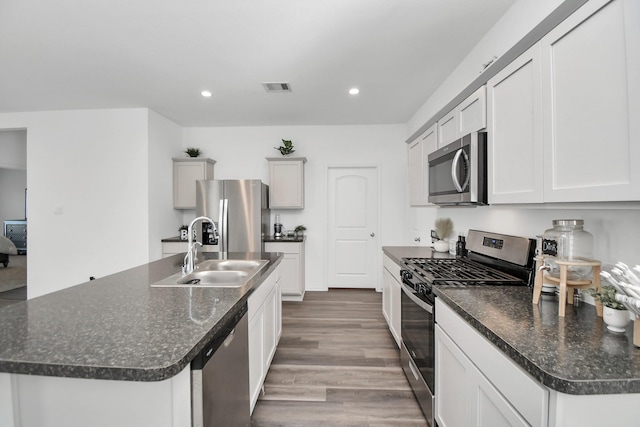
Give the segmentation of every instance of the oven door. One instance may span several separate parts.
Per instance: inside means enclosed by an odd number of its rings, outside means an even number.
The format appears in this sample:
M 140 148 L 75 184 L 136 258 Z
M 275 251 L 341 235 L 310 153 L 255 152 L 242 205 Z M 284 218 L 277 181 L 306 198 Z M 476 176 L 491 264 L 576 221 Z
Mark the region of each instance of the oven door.
M 418 297 L 413 289 L 403 283 L 401 298 L 401 333 L 403 344 L 401 352 L 401 364 L 418 402 L 429 424 L 434 427 L 434 396 L 435 338 L 434 305 L 424 301 Z

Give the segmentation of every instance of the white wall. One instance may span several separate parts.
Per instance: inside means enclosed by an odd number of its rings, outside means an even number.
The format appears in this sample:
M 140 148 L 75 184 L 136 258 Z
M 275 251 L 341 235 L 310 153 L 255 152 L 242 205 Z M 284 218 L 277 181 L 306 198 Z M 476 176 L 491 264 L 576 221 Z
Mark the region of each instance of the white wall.
M 148 188 L 147 109 L 124 109 L 120 110 L 90 110 L 0 114 L 0 129 L 27 129 L 27 168 L 29 235 L 28 294 L 30 298 L 87 281 L 90 276 L 103 276 L 147 262 L 149 257 Z
M 551 205 L 537 206 L 507 207 L 492 206 L 473 208 L 437 208 L 437 216 L 442 217 L 450 217 L 454 222 L 456 230 L 466 232 L 472 228 L 534 238 L 538 235 L 542 235 L 546 229 L 552 228 L 552 219 L 581 219 L 585 221 L 584 228 L 594 235 L 594 257 L 604 263 L 612 264 L 621 261 L 629 265 L 640 264 L 640 203 L 617 208 L 611 204 L 592 204 L 588 208 L 579 206 L 563 207 Z
M 182 211 L 173 209 L 173 166 L 172 157 L 182 157 L 182 127 L 160 115 L 149 110 L 148 172 L 149 198 L 148 210 L 149 226 L 149 261 L 162 258 L 162 250 L 161 239 L 178 235 L 178 229 L 182 222 Z
M 326 221 L 325 186 L 327 166 L 335 165 L 377 164 L 381 169 L 381 233 L 379 241 L 381 245 L 403 245 L 405 226 L 403 222 L 408 202 L 407 195 L 406 146 L 404 141 L 404 125 L 383 125 L 379 126 L 301 126 L 205 128 L 184 128 L 183 147 L 193 146 L 201 149 L 205 156 L 216 160 L 215 179 L 260 179 L 268 183 L 268 163 L 264 158 L 281 156 L 274 148 L 280 145 L 283 138 L 292 140 L 296 151 L 293 156 L 307 157 L 305 168 L 305 208 L 301 210 L 272 210 L 272 219 L 279 212 L 284 228 L 292 228 L 299 224 L 307 226 L 306 255 L 306 288 L 313 290 L 327 289 L 324 280 L 323 250 L 327 236 L 325 225 Z M 194 211 L 185 212 L 185 224 L 194 217 Z

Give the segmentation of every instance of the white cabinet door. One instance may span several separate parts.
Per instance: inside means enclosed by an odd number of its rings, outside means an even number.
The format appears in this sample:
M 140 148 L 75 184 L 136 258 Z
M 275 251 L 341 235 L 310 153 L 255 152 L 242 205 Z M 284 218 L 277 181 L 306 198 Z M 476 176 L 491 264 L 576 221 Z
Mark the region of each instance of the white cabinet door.
M 485 85 L 481 87 L 459 104 L 450 112 L 437 121 L 438 129 L 438 136 L 437 147 L 440 148 L 460 138 L 473 132 L 477 132 L 486 127 L 486 90 Z
M 275 285 L 267 297 L 267 298 L 264 304 L 264 339 L 263 343 L 264 347 L 264 357 L 263 361 L 265 374 L 267 372 L 275 353 L 278 334 L 278 327 L 277 323 L 278 319 L 277 296 L 277 290 Z
M 270 178 L 269 185 L 269 204 L 271 209 L 300 209 L 304 208 L 304 164 L 307 158 L 295 158 L 268 158 L 269 164 L 269 174 Z
M 428 155 L 437 149 L 437 124 L 435 124 L 410 143 L 408 149 L 409 179 L 410 203 L 411 206 L 429 205 L 428 198 L 429 194 L 428 177 Z
M 204 180 L 213 179 L 214 175 L 214 160 L 205 158 L 173 158 L 173 201 L 175 209 L 196 209 L 196 180 Z
M 382 309 L 383 315 L 389 327 L 391 328 L 391 294 L 390 296 L 392 280 L 391 276 L 389 272 L 386 268 L 383 268 L 383 273 L 382 296 Z
M 458 126 L 457 124 L 458 120 L 457 119 L 458 111 L 459 110 L 455 109 L 450 112 L 437 121 L 438 137 L 437 143 L 438 149 L 454 141 L 459 138 Z
M 280 274 L 278 266 L 251 295 L 248 300 L 249 332 L 248 342 L 249 350 L 249 373 L 251 408 L 252 413 L 258 398 L 264 381 L 275 352 L 281 331 L 281 303 L 279 286 Z
M 472 365 L 464 355 L 451 342 L 436 324 L 435 339 L 435 361 L 436 365 L 435 386 L 435 418 L 439 425 L 445 427 L 470 427 L 473 405 L 471 398 L 471 385 L 470 380 Z
M 399 348 L 401 344 L 401 284 L 399 279 L 400 275 L 400 266 L 393 261 L 386 253 L 383 257 L 383 308 L 383 314 L 389 327 L 391 333 L 395 340 Z
M 544 199 L 551 202 L 610 201 L 640 200 L 640 86 L 640 2 L 633 0 L 591 0 L 541 39 L 543 72 L 543 115 L 545 150 Z
M 459 394 L 459 407 L 469 406 L 472 415 L 468 425 L 501 425 L 503 418 L 513 425 L 528 425 L 542 427 L 548 424 L 549 404 L 549 391 L 537 380 L 515 363 L 449 307 L 438 298 L 436 302 L 436 394 L 436 417 L 440 408 L 444 416 L 444 422 L 449 417 L 457 422 L 453 424 L 439 423 L 441 426 L 460 425 L 468 420 L 460 414 L 455 413 L 447 396 Z M 465 378 L 464 394 L 460 390 L 460 376 Z M 479 420 L 490 420 L 490 422 L 478 424 Z M 462 402 L 463 397 L 472 403 Z M 444 367 L 440 369 L 440 363 L 445 363 Z
M 459 137 L 478 131 L 486 127 L 486 89 L 484 85 L 477 90 L 458 106 L 457 111 L 457 130 Z
M 445 427 L 502 427 L 525 426 L 529 425 L 512 406 L 475 366 L 470 360 L 439 326 L 436 326 L 436 393 L 436 419 L 439 425 Z
M 513 203 L 541 203 L 543 199 L 543 153 L 541 100 L 542 90 L 540 54 L 540 46 L 538 43 L 515 60 L 487 82 L 488 182 L 488 204 Z
M 281 275 L 280 284 L 282 294 L 286 300 L 293 300 L 302 301 L 305 291 L 305 272 L 304 265 L 305 261 L 304 250 L 304 242 L 267 242 L 265 245 L 265 252 L 280 252 L 284 254 L 279 269 Z
M 390 284 L 390 330 L 395 339 L 397 345 L 400 349 L 401 343 L 401 291 L 401 284 L 396 277 L 392 277 L 392 280 Z

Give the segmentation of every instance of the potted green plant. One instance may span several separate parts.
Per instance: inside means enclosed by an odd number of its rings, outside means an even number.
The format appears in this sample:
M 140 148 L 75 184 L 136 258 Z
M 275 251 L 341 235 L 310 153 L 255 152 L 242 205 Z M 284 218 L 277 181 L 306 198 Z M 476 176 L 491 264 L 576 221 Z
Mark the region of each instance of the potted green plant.
M 185 150 L 185 152 L 189 157 L 196 158 L 201 154 L 200 150 L 198 148 L 194 148 L 190 147 Z
M 630 320 L 628 311 L 624 305 L 616 300 L 616 291 L 614 287 L 610 285 L 602 285 L 599 293 L 595 288 L 588 288 L 587 291 L 596 301 L 600 301 L 604 307 L 603 310 L 603 320 L 607 325 L 607 329 L 613 332 L 625 332 L 625 328 Z
M 438 218 L 435 222 L 435 231 L 437 236 L 439 240 L 434 242 L 434 250 L 437 252 L 448 252 L 449 248 L 449 244 L 446 240 L 452 233 L 454 228 L 453 221 L 449 218 Z
M 277 150 L 284 156 L 289 155 L 295 151 L 291 140 L 286 140 L 282 139 L 282 141 L 283 145 L 279 147 L 275 147 L 273 148 Z
M 296 237 L 301 237 L 304 235 L 304 231 L 306 231 L 306 227 L 303 225 L 299 225 L 295 227 L 294 232 Z

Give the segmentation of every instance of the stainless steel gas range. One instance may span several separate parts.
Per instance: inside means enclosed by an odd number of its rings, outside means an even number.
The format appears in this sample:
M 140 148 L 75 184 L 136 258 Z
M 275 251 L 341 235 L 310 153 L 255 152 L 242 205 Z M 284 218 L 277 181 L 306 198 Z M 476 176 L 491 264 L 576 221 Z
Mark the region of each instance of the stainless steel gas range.
M 401 304 L 401 335 L 402 339 L 401 358 L 402 367 L 425 416 L 432 427 L 435 426 L 434 418 L 435 364 L 435 298 L 432 286 L 531 286 L 533 282 L 533 258 L 535 250 L 535 240 L 526 238 L 474 230 L 470 230 L 467 239 L 468 254 L 464 257 L 438 258 L 403 258 L 405 268 L 401 270 L 402 289 Z

